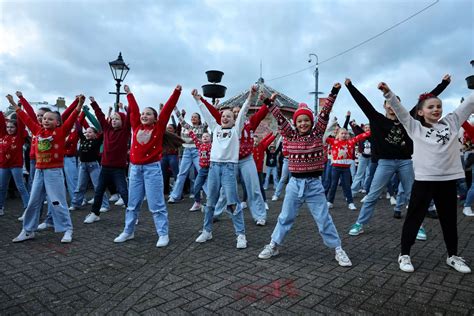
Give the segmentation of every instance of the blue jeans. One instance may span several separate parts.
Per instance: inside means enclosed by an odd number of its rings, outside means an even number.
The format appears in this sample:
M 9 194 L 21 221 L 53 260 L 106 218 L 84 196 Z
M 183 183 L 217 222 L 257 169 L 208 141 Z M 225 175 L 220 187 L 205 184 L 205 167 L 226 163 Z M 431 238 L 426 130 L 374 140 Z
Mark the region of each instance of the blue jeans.
M 98 186 L 100 170 L 101 168 L 97 161 L 92 162 L 81 162 L 79 166 L 78 184 L 77 184 L 73 199 L 70 204 L 75 207 L 81 207 L 87 188 L 88 182 L 90 177 L 95 191 Z M 104 194 L 100 207 L 108 209 L 110 208 L 108 196 L 107 194 Z
M 193 192 L 194 190 L 194 196 L 195 202 L 200 203 L 201 201 L 201 195 L 200 193 L 203 188 L 203 186 L 205 186 L 208 176 L 209 170 L 209 168 L 201 168 L 198 173 L 197 178 L 196 176 Z
M 30 159 L 29 173 L 28 184 L 28 190 L 30 193 L 32 186 L 32 185 L 34 178 L 36 167 L 36 160 L 34 159 Z
M 165 154 L 160 162 L 164 180 L 164 193 L 168 195 L 170 187 L 170 183 L 169 178 L 173 177 L 176 183 L 179 172 L 179 162 L 178 155 L 176 154 L 171 154 L 169 155 Z
M 227 163 L 211 162 L 208 179 L 208 198 L 205 210 L 204 223 L 203 227 L 207 232 L 212 232 L 212 228 L 215 206 L 219 198 L 219 194 L 221 185 L 227 202 L 227 206 L 233 206 L 232 219 L 236 235 L 245 234 L 244 218 L 237 192 L 237 185 L 236 178 L 238 170 L 237 164 L 228 162 Z
M 23 203 L 23 208 L 27 207 L 29 199 L 29 194 L 26 188 L 23 177 L 23 171 L 21 167 L 17 167 L 15 168 L 0 168 L 0 208 L 3 208 L 7 192 L 7 191 L 11 176 L 13 176 L 14 181 L 19 192 Z
M 66 181 L 67 190 L 69 194 L 71 201 L 74 199 L 74 192 L 75 192 L 78 181 L 78 174 L 77 157 L 64 157 L 64 170 Z
M 273 176 L 273 179 L 274 187 L 276 187 L 279 181 L 278 175 L 278 171 L 276 165 L 275 167 L 271 167 L 267 166 L 266 171 L 266 175 L 264 185 L 263 185 L 265 190 L 267 190 L 269 186 L 270 178 L 270 176 Z
M 67 207 L 66 194 L 66 189 L 64 183 L 64 174 L 62 168 L 55 168 L 53 169 L 36 169 L 35 175 L 32 185 L 29 202 L 24 214 L 23 229 L 27 232 L 32 232 L 37 230 L 41 210 L 43 205 L 45 194 L 47 199 L 48 204 L 51 211 L 51 215 L 54 223 L 54 228 L 56 232 L 62 232 L 73 229 L 69 211 Z
M 325 165 L 322 182 L 326 194 L 328 194 L 331 184 L 332 169 L 332 165 L 330 160 L 328 160 Z
M 470 207 L 474 201 L 474 181 L 472 181 L 471 187 L 469 189 L 467 193 L 466 198 L 464 203 L 464 207 Z M 473 176 L 473 180 L 474 179 L 474 168 L 472 168 L 471 172 Z
M 280 196 L 284 185 L 288 183 L 289 175 L 288 159 L 286 157 L 283 159 L 283 163 L 282 168 L 280 181 L 279 181 L 274 193 L 275 196 L 278 197 Z
M 333 166 L 332 169 L 331 182 L 331 186 L 328 195 L 328 201 L 332 203 L 334 202 L 334 200 L 340 177 L 341 178 L 341 182 L 344 195 L 348 204 L 353 203 L 353 199 L 350 184 L 351 173 L 350 172 L 350 168 L 339 167 Z
M 247 203 L 252 216 L 255 221 L 263 219 L 266 220 L 267 214 L 265 207 L 264 200 L 260 186 L 260 182 L 255 162 L 252 155 L 250 155 L 238 161 L 238 168 L 241 182 L 242 182 L 247 194 Z M 227 203 L 226 195 L 221 191 L 221 195 L 215 207 L 214 216 L 219 216 L 226 208 L 229 203 Z
M 364 188 L 368 194 L 370 191 L 371 184 L 373 180 L 378 164 L 377 162 L 372 162 L 372 160 L 369 164 L 368 169 L 368 175 L 365 180 L 364 187 Z
M 181 159 L 181 163 L 179 169 L 179 173 L 176 180 L 171 193 L 170 197 L 176 200 L 181 199 L 183 190 L 184 184 L 191 168 L 194 164 L 194 166 L 198 172 L 200 168 L 199 163 L 198 149 L 194 147 L 195 148 L 185 148 Z
M 106 167 L 102 166 L 100 172 L 97 186 L 95 189 L 94 202 L 90 211 L 94 213 L 98 216 L 100 215 L 100 211 L 101 205 L 103 201 L 106 188 L 113 184 L 123 200 L 125 205 L 128 206 L 128 191 L 126 179 L 126 168 L 114 168 Z
M 146 194 L 149 210 L 152 214 L 156 230 L 159 236 L 163 236 L 168 235 L 169 225 L 168 218 L 168 214 L 164 198 L 163 189 L 163 177 L 160 162 L 154 162 L 149 164 L 139 165 L 130 164 L 129 191 L 129 198 L 128 205 L 125 216 L 125 225 L 124 232 L 130 234 L 134 233 L 136 222 L 143 200 Z
M 277 222 L 271 237 L 272 241 L 279 245 L 283 243 L 285 237 L 290 230 L 298 213 L 300 208 L 305 201 L 317 225 L 320 234 L 325 245 L 331 248 L 335 248 L 341 246 L 341 241 L 328 209 L 324 188 L 321 182 L 320 178 L 299 178 L 291 177 L 287 186 L 281 212 L 279 215 Z
M 356 173 L 351 186 L 352 195 L 355 195 L 362 188 L 366 178 L 366 176 L 368 173 L 368 168 L 371 158 L 369 157 L 363 157 L 361 154 L 358 159 L 358 165 Z
M 360 211 L 357 223 L 362 224 L 367 224 L 372 216 L 375 208 L 375 205 L 380 195 L 383 191 L 387 184 L 391 179 L 394 173 L 398 172 L 401 184 L 405 191 L 405 196 L 410 196 L 414 178 L 413 164 L 411 159 L 397 160 L 399 159 L 379 159 L 378 163 L 369 192 L 363 205 Z

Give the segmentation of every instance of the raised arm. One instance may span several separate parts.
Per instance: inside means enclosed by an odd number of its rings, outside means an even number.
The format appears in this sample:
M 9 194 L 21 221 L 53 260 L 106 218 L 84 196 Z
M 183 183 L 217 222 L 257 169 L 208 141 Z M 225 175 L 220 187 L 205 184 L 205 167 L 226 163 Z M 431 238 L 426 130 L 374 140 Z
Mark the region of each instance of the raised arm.
M 90 104 L 93 109 L 98 120 L 103 130 L 106 126 L 109 126 L 109 123 L 106 118 L 105 115 L 101 109 L 93 96 L 90 96 L 89 99 L 91 103 Z
M 369 120 L 375 116 L 379 114 L 372 105 L 362 93 L 352 84 L 351 79 L 347 78 L 345 81 L 345 85 L 349 91 L 351 95 L 355 101 L 367 117 Z
M 469 121 L 465 121 L 462 125 L 463 128 L 467 134 L 468 137 L 472 140 L 474 140 L 474 126 L 469 123 Z
M 74 102 L 77 104 L 75 109 L 74 110 L 69 116 L 64 123 L 62 127 L 62 131 L 63 130 L 65 134 L 69 133 L 77 119 L 82 109 L 85 100 L 85 96 L 81 95 L 77 98 L 77 102 Z
M 256 130 L 258 127 L 261 121 L 266 117 L 269 112 L 267 105 L 263 103 L 263 94 L 259 95 L 259 100 L 261 105 L 258 111 L 251 116 L 249 120 L 249 124 L 250 124 L 252 130 Z
M 326 143 L 326 140 L 332 135 L 335 130 L 338 123 L 337 119 L 338 118 L 334 117 L 327 126 L 323 136 L 323 143 Z
M 221 115 L 219 111 L 211 104 L 204 98 L 201 95 L 200 100 L 203 103 L 210 113 L 214 118 L 219 126 L 221 123 Z
M 265 103 L 276 120 L 278 125 L 280 134 L 284 137 L 290 137 L 295 134 L 295 131 L 290 123 L 286 118 L 281 112 L 280 110 L 274 102 L 278 95 L 277 94 L 273 94 L 270 98 L 266 98 L 263 103 Z
M 190 128 L 189 133 L 189 135 L 192 139 L 198 149 L 199 149 L 202 143 L 202 142 Z
M 362 141 L 370 137 L 371 135 L 371 131 L 368 131 L 357 135 L 351 139 L 354 143 L 356 143 L 360 141 Z
M 235 122 L 236 129 L 241 133 L 244 127 L 244 125 L 246 118 L 247 113 L 249 109 L 251 100 L 255 97 L 257 92 L 257 86 L 253 86 L 250 88 L 250 92 L 248 97 L 241 108 Z
M 76 97 L 74 100 L 66 109 L 61 115 L 62 122 L 63 121 L 64 121 L 68 119 L 68 118 L 73 112 L 77 107 L 79 100 L 79 99 L 76 95 Z M 83 95 L 82 97 L 84 97 Z
M 205 104 L 203 103 L 201 95 L 200 96 L 197 90 L 198 89 L 193 89 L 191 93 L 197 104 L 200 108 L 205 121 L 206 121 L 212 132 L 217 126 L 218 125 L 220 125 Z M 220 118 L 219 121 L 220 123 Z
M 430 92 L 428 93 L 435 95 L 435 96 L 439 96 L 447 87 L 450 84 L 451 80 L 451 76 L 448 74 L 446 74 L 442 79 L 441 83 L 440 83 Z M 416 105 L 417 107 L 416 103 L 415 105 L 410 111 L 410 115 L 412 115 L 412 117 L 415 117 L 416 113 Z
M 319 133 L 323 135 L 325 131 L 328 124 L 329 119 L 329 115 L 331 111 L 335 101 L 337 97 L 338 92 L 340 91 L 341 85 L 340 83 L 335 83 L 332 88 L 331 92 L 326 99 L 326 100 L 320 111 L 316 125 L 313 131 L 313 133 Z
M 350 121 L 351 113 L 350 111 L 347 111 L 346 117 L 344 122 L 343 127 L 345 129 L 347 129 Z
M 6 119 L 2 111 L 0 111 L 0 137 L 5 137 L 3 136 L 7 135 L 6 126 Z
M 378 84 L 378 89 L 382 91 L 385 98 L 390 104 L 397 117 L 404 127 L 409 134 L 414 130 L 416 126 L 418 121 L 415 120 L 406 109 L 402 106 L 400 102 L 394 93 L 390 89 L 386 83 L 382 82 Z
M 181 113 L 177 107 L 175 107 L 174 110 L 176 116 L 177 116 L 179 123 L 180 121 L 181 126 L 187 129 L 191 130 L 192 128 L 192 126 L 185 121 Z
M 362 127 L 358 125 L 357 125 L 355 121 L 352 121 L 348 124 L 350 124 L 351 128 L 355 135 L 358 135 L 364 133 L 364 131 Z
M 33 109 L 29 102 L 24 98 L 21 91 L 17 91 L 16 94 L 20 101 L 22 105 L 23 109 L 32 119 L 37 120 L 36 115 L 36 114 Z
M 83 106 L 83 112 L 80 114 L 84 113 L 87 118 L 92 124 L 96 129 L 97 131 L 101 132 L 102 130 L 101 125 L 97 118 L 90 112 L 88 107 L 87 106 Z
M 277 136 L 272 133 L 269 133 L 262 141 L 265 151 L 275 139 L 276 137 Z
M 124 89 L 127 94 L 128 105 L 130 120 L 131 127 L 134 129 L 140 125 L 140 111 L 137 103 L 128 85 L 124 85 Z
M 465 122 L 474 111 L 474 92 L 472 92 L 453 112 L 458 121 L 458 127 L 463 123 L 461 122 Z
M 6 97 L 15 110 L 17 114 L 19 119 L 28 127 L 33 134 L 37 134 L 41 129 L 40 123 L 39 125 L 36 118 L 36 115 L 33 119 L 15 103 L 12 96 L 11 95 L 7 95 Z
M 167 101 L 159 115 L 158 119 L 158 123 L 157 123 L 160 129 L 166 130 L 166 126 L 169 120 L 172 113 L 173 109 L 176 105 L 180 96 L 181 90 L 182 92 L 182 87 L 179 85 L 177 85 L 172 94 Z

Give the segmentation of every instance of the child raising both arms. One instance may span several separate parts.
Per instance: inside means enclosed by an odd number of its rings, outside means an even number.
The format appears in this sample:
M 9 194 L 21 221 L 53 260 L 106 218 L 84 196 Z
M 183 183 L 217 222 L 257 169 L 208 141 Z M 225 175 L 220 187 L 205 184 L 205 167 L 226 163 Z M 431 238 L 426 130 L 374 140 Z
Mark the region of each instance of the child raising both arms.
M 275 104 L 276 94 L 265 101 L 278 123 L 280 134 L 288 140 L 287 150 L 288 148 L 289 169 L 291 177 L 287 186 L 282 209 L 271 237 L 271 241 L 258 256 L 261 259 L 268 259 L 279 254 L 278 246 L 282 244 L 285 237 L 291 228 L 302 204 L 306 202 L 319 230 L 325 245 L 335 249 L 335 258 L 341 266 L 352 266 L 351 261 L 341 246 L 341 241 L 335 226 L 329 213 L 325 192 L 321 179 L 325 162 L 325 156 L 322 139 L 327 126 L 330 112 L 340 89 L 341 85 L 336 83 L 322 108 L 315 125 L 313 114 L 306 104 L 301 103 L 292 117 L 297 130 L 294 130 Z
M 437 210 L 448 254 L 446 263 L 458 271 L 464 273 L 471 273 L 470 269 L 462 258 L 458 256 L 457 215 L 457 201 L 456 180 L 465 177 L 459 154 L 458 132 L 462 124 L 474 111 L 474 94 L 470 95 L 454 112 L 442 117 L 443 111 L 441 99 L 432 94 L 422 94 L 417 105 L 415 118 L 403 107 L 397 97 L 389 88 L 387 84 L 382 82 L 378 87 L 382 92 L 400 121 L 403 125 L 414 144 L 413 160 L 415 177 L 405 221 L 403 227 L 401 239 L 401 252 L 398 259 L 400 269 L 405 272 L 414 272 L 410 257 L 410 252 L 431 200 L 433 199 Z

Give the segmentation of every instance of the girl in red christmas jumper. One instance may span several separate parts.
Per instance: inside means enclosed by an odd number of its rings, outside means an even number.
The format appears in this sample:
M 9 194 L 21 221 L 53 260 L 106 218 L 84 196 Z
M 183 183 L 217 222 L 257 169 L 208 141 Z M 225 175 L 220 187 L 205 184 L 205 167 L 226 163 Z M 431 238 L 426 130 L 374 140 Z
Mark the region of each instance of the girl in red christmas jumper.
M 328 195 L 328 207 L 332 208 L 338 183 L 340 177 L 343 190 L 350 210 L 356 210 L 353 200 L 350 181 L 351 177 L 350 169 L 351 163 L 354 159 L 354 150 L 357 143 L 370 137 L 370 131 L 358 135 L 352 138 L 351 139 L 346 128 L 339 128 L 335 138 L 327 137 L 326 142 L 331 145 L 332 163 L 331 186 Z
M 324 188 L 321 182 L 321 177 L 326 159 L 323 147 L 322 138 L 327 126 L 330 112 L 340 89 L 341 85 L 336 83 L 321 110 L 315 123 L 312 111 L 303 102 L 293 114 L 293 119 L 296 129 L 294 131 L 274 102 L 277 96 L 274 94 L 270 99 L 264 101 L 270 107 L 270 111 L 276 119 L 279 126 L 280 134 L 288 139 L 289 167 L 291 175 L 286 191 L 281 212 L 271 238 L 270 244 L 266 245 L 258 257 L 262 259 L 268 259 L 279 254 L 277 247 L 282 244 L 284 239 L 291 228 L 302 204 L 306 203 L 318 227 L 321 236 L 326 246 L 335 249 L 335 258 L 341 266 L 352 266 L 351 261 L 341 246 L 341 242 L 335 226 L 329 213 Z
M 38 139 L 35 149 L 36 163 L 36 168 L 35 177 L 33 181 L 29 202 L 24 214 L 23 229 L 13 242 L 19 242 L 34 238 L 34 233 L 38 228 L 40 212 L 43 204 L 45 192 L 51 209 L 55 230 L 57 232 L 65 232 L 61 242 L 68 243 L 72 241 L 72 223 L 69 212 L 67 208 L 66 191 L 64 183 L 64 174 L 63 170 L 64 162 L 64 151 L 65 139 L 77 119 L 82 107 L 85 98 L 81 96 L 78 97 L 78 104 L 76 108 L 63 125 L 61 125 L 61 118 L 59 112 L 48 112 L 43 115 L 42 125 L 40 125 L 25 112 L 21 110 L 13 100 L 13 96 L 9 95 L 7 97 L 9 101 L 15 108 L 18 116 Z
M 152 214 L 156 229 L 159 236 L 156 246 L 161 247 L 167 246 L 169 242 L 168 229 L 168 214 L 164 198 L 163 187 L 163 179 L 160 161 L 162 156 L 163 144 L 167 123 L 178 100 L 182 89 L 180 85 L 177 86 L 161 111 L 159 117 L 156 110 L 150 107 L 146 107 L 140 114 L 140 110 L 136 101 L 128 86 L 125 84 L 124 89 L 127 95 L 129 105 L 128 109 L 132 131 L 132 141 L 130 151 L 129 199 L 125 217 L 125 224 L 124 231 L 113 241 L 117 243 L 121 243 L 134 238 L 135 227 L 141 205 L 145 196 L 146 196 L 149 209 Z
M 29 194 L 24 183 L 22 170 L 23 166 L 23 145 L 27 136 L 25 126 L 21 120 L 7 120 L 4 116 L 3 112 L 0 111 L 0 216 L 4 215 L 4 203 L 10 178 L 12 175 L 17 188 L 21 196 L 23 204 L 23 208 L 26 208 L 29 200 Z

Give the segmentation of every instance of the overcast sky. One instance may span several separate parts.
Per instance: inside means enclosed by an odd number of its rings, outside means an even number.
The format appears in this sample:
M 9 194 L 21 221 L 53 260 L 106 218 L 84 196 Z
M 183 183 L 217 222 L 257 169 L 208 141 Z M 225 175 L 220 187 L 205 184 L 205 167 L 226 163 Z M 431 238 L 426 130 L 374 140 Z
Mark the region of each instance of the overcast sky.
M 120 50 L 131 69 L 126 79 L 142 108 L 165 101 L 179 82 L 185 88 L 178 105 L 191 112 L 195 107 L 189 91 L 206 83 L 205 70 L 220 69 L 225 73 L 222 84 L 228 87 L 225 100 L 245 90 L 260 77 L 260 60 L 263 65 L 263 77 L 268 85 L 298 101 L 314 105 L 314 97 L 308 93 L 314 90 L 313 68 L 288 77 L 271 80 L 308 66 L 308 55 L 316 52 L 321 62 L 350 48 L 385 30 L 435 2 L 436 0 L 356 0 L 281 1 L 273 0 L 234 1 L 228 0 L 188 1 L 50 0 L 0 0 L 0 92 L 2 96 L 20 89 L 30 101 L 47 101 L 54 104 L 58 96 L 65 97 L 68 103 L 78 93 L 95 96 L 103 108 L 113 104 L 115 97 L 107 93 L 115 89 L 108 63 L 116 59 Z M 465 77 L 474 74 L 474 70 L 468 62 L 474 58 L 474 0 L 439 0 L 435 5 L 406 22 L 375 39 L 341 56 L 319 64 L 319 90 L 327 94 L 334 82 L 342 82 L 348 76 L 381 112 L 383 97 L 376 87 L 378 82 L 384 79 L 401 98 L 406 107 L 414 105 L 419 94 L 432 89 L 446 73 L 452 74 L 453 82 L 441 96 L 447 111 L 452 111 L 462 97 L 470 93 L 466 86 Z M 335 103 L 334 114 L 342 118 L 348 109 L 359 122 L 367 121 L 344 87 Z M 0 108 L 5 109 L 6 99 L 2 98 Z

